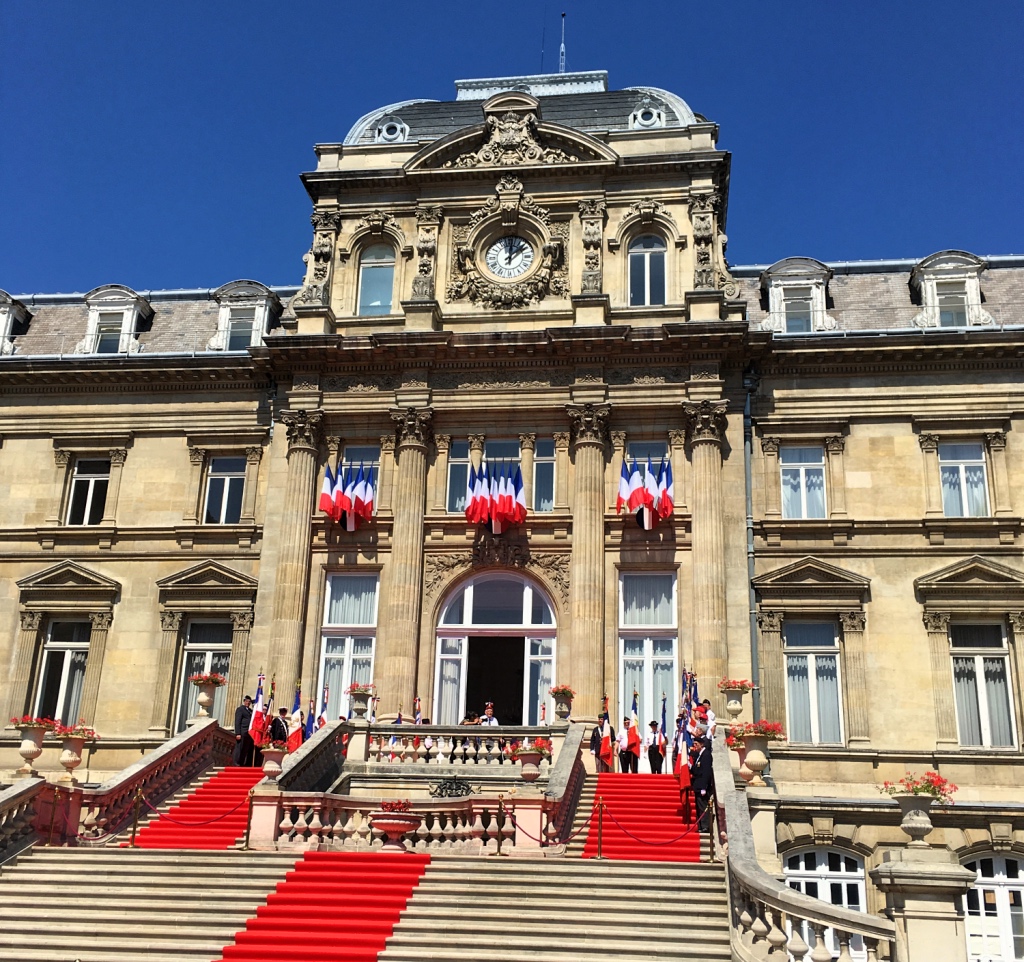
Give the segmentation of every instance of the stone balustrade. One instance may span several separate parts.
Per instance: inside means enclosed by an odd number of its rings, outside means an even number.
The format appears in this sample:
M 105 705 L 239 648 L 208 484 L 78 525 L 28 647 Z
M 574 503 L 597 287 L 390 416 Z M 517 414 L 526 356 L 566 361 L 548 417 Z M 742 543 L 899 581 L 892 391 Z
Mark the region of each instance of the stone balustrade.
M 546 836 L 548 844 L 564 844 L 571 831 L 581 791 L 585 782 L 586 772 L 582 758 L 583 737 L 586 730 L 586 725 L 576 723 L 570 726 L 558 755 L 552 760 L 545 795 L 547 822 Z
M 880 956 L 888 957 L 891 962 L 910 962 L 897 943 L 895 926 L 891 921 L 860 912 L 835 906 L 791 889 L 767 873 L 758 863 L 746 795 L 736 789 L 728 751 L 720 734 L 713 753 L 717 801 L 724 810 L 728 841 L 727 860 L 731 918 L 731 945 L 734 959 L 744 962 L 760 962 L 764 960 L 821 962 L 832 958 L 828 929 L 838 945 L 840 962 L 851 962 L 851 949 L 864 951 L 868 962 L 877 962 Z
M 553 744 L 564 736 L 564 727 L 557 732 L 545 728 L 514 726 L 475 727 L 471 726 L 420 726 L 372 725 L 369 729 L 369 743 L 368 760 L 370 764 L 402 764 L 468 766 L 496 766 L 513 764 L 503 749 L 514 741 L 526 746 L 539 737 L 552 740 Z M 545 757 L 540 764 L 542 774 L 550 770 L 551 764 Z
M 12 857 L 37 837 L 33 825 L 37 815 L 37 806 L 40 794 L 46 784 L 44 779 L 37 777 L 19 779 L 15 784 L 0 793 L 0 862 Z

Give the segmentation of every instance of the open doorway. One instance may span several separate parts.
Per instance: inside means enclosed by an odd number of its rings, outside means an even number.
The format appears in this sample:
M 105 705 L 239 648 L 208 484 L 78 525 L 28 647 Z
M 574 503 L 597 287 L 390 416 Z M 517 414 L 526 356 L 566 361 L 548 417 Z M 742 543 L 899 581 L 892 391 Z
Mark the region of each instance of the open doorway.
M 501 725 L 523 725 L 524 655 L 524 638 L 520 636 L 505 637 L 499 636 L 476 637 L 470 636 L 468 640 L 468 659 L 466 681 L 466 710 L 482 713 L 486 702 L 494 702 L 494 713 Z

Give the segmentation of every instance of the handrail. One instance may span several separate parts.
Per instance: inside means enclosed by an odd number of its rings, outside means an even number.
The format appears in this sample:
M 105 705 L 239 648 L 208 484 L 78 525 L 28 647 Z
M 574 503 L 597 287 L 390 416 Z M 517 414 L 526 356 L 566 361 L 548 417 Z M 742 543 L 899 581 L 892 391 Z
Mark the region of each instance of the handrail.
M 45 779 L 38 777 L 26 777 L 19 780 L 6 789 L 0 792 L 0 863 L 14 856 L 34 840 L 33 822 L 36 815 L 35 803 L 46 783 Z
M 327 792 L 337 781 L 345 761 L 343 747 L 344 736 L 351 733 L 351 726 L 344 720 L 329 721 L 299 748 L 286 756 L 282 765 L 282 774 L 277 777 L 277 786 L 281 791 L 294 792 Z
M 550 770 L 544 796 L 548 812 L 548 841 L 558 843 L 564 840 L 572 826 L 585 778 L 585 772 L 582 760 L 582 744 L 587 725 L 580 723 L 571 723 L 556 759 Z
M 727 862 L 730 893 L 734 914 L 731 929 L 731 942 L 736 957 L 744 960 L 760 958 L 758 951 L 749 947 L 760 941 L 773 942 L 772 934 L 776 932 L 783 945 L 790 937 L 785 934 L 785 922 L 791 922 L 795 933 L 803 922 L 808 922 L 817 939 L 822 940 L 825 927 L 834 928 L 842 942 L 855 935 L 863 937 L 872 952 L 877 943 L 888 943 L 892 962 L 902 962 L 897 955 L 895 925 L 889 920 L 837 906 L 806 895 L 783 884 L 763 869 L 757 860 L 747 796 L 736 788 L 728 750 L 721 732 L 716 738 L 712 757 L 718 803 L 724 807 L 727 829 Z

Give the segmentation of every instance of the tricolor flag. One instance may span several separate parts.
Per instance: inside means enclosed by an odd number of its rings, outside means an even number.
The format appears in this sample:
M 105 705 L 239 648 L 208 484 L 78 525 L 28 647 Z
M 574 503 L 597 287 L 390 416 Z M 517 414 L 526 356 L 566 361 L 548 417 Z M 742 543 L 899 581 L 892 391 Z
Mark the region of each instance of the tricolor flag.
M 655 525 L 657 517 L 656 510 L 658 498 L 658 484 L 649 456 L 644 476 L 642 491 L 639 496 L 641 501 L 636 513 L 637 523 L 642 529 L 647 531 L 652 530 Z
M 324 478 L 319 501 L 318 509 L 329 517 L 333 517 L 334 507 L 333 497 L 336 480 L 329 463 L 325 465 Z
M 333 497 L 334 503 L 334 521 L 340 521 L 345 514 L 351 510 L 351 464 L 346 468 L 339 466 L 335 476 L 335 484 Z
M 258 748 L 262 743 L 266 728 L 268 708 L 264 703 L 264 696 L 263 687 L 265 679 L 264 675 L 261 671 L 258 675 L 257 690 L 250 723 L 249 733 Z
M 289 752 L 296 751 L 301 745 L 303 741 L 303 728 L 301 714 L 301 697 L 300 682 L 297 682 L 293 707 L 288 723 L 288 731 L 287 742 Z
M 356 526 L 359 518 L 364 516 L 366 492 L 366 485 L 363 462 L 361 462 L 353 484 L 352 507 L 353 522 Z
M 477 481 L 477 473 L 474 466 L 470 464 L 467 479 L 466 490 L 465 513 L 466 520 L 471 523 L 476 523 L 478 506 L 476 489 Z
M 659 473 L 658 484 L 659 494 L 657 508 L 658 517 L 663 520 L 669 518 L 674 510 L 674 485 L 670 459 L 664 458 Z
M 643 504 L 644 492 L 644 485 L 637 462 L 634 458 L 629 477 L 629 484 L 627 500 L 627 504 L 631 512 L 635 513 Z
M 376 696 L 372 696 L 370 700 L 370 709 L 369 724 L 376 724 L 376 718 L 377 706 L 380 698 Z
M 627 750 L 635 753 L 639 759 L 641 752 L 642 741 L 639 734 L 638 705 L 638 692 L 634 690 L 631 710 L 630 725 L 627 734 Z
M 607 765 L 611 767 L 614 755 L 614 748 L 612 740 L 612 730 L 610 724 L 608 708 L 608 698 L 606 694 L 603 699 L 604 707 L 602 729 L 602 734 L 599 751 L 599 757 Z
M 476 522 L 482 524 L 488 523 L 491 516 L 490 469 L 488 464 L 485 464 L 478 470 L 474 489 L 476 502 Z
M 329 693 L 329 686 L 325 684 L 323 690 L 321 708 L 317 721 L 317 728 L 321 728 L 325 726 L 327 722 L 328 699 Z
M 660 728 L 658 732 L 657 745 L 663 754 L 665 753 L 667 717 L 666 719 L 667 708 L 666 705 L 667 701 L 667 697 L 663 692 Z
M 521 468 L 518 464 L 513 482 L 513 523 L 518 524 L 525 522 L 527 515 L 527 509 Z
M 495 475 L 491 478 L 490 491 L 490 515 L 493 534 L 499 534 L 503 532 L 507 519 L 504 509 L 505 503 L 505 481 L 503 467 L 497 467 Z
M 372 519 L 374 510 L 374 501 L 375 497 L 374 486 L 374 469 L 372 463 L 367 472 L 364 488 L 364 494 L 363 509 L 361 516 L 364 520 L 368 521 Z
M 421 708 L 421 701 L 418 695 L 414 699 L 414 724 L 419 725 L 423 725 L 423 720 Z
M 623 456 L 615 508 L 617 514 L 621 513 L 623 508 L 628 506 L 630 490 L 630 474 L 625 456 Z

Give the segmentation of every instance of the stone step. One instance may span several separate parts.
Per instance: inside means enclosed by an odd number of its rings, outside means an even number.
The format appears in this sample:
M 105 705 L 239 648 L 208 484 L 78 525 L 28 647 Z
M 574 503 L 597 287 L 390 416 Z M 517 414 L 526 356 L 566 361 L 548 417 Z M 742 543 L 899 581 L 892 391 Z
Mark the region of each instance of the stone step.
M 690 918 L 695 912 L 706 911 L 709 917 L 718 912 L 722 913 L 723 921 L 727 905 L 727 898 L 724 892 L 699 893 L 690 898 L 673 897 L 670 893 L 656 903 L 667 911 L 686 911 Z M 450 907 L 456 899 L 456 893 L 436 892 L 416 892 L 406 911 L 412 915 L 431 915 L 443 908 Z M 473 918 L 479 914 L 488 912 L 503 913 L 513 912 L 524 903 L 519 893 L 503 893 L 490 899 L 483 905 L 474 905 Z M 572 913 L 580 908 L 580 897 L 545 897 L 542 905 L 531 907 L 531 916 L 537 913 Z M 473 900 L 468 894 L 458 900 L 458 904 L 465 904 Z M 631 916 L 635 923 L 638 915 L 634 911 Z M 602 909 L 602 918 L 606 915 Z
M 227 877 L 208 879 L 198 875 L 178 875 L 146 876 L 146 882 L 128 886 L 133 878 L 131 873 L 116 873 L 120 886 L 104 885 L 103 889 L 97 889 L 96 894 L 98 898 L 107 892 L 118 889 L 129 892 L 139 892 L 151 887 L 197 892 L 208 892 L 212 890 L 236 888 L 255 891 L 264 890 L 271 877 L 259 879 L 234 879 Z M 97 888 L 97 878 L 95 874 L 63 872 L 27 871 L 23 874 L 19 872 L 15 881 L 19 891 L 26 886 L 35 884 L 42 885 L 49 884 L 52 890 L 56 879 L 60 879 L 61 890 L 66 891 L 72 885 L 88 888 Z
M 73 946 L 66 948 L 18 946 L 0 946 L 0 959 L 4 962 L 109 962 L 113 959 L 121 958 L 122 954 L 113 954 L 111 950 L 104 948 L 81 948 L 80 942 Z M 179 949 L 175 951 L 162 950 L 146 952 L 144 956 L 145 962 L 209 962 L 211 957 L 220 957 L 221 945 L 213 956 L 204 950 L 191 951 Z M 134 959 L 140 957 L 131 955 L 138 950 L 132 949 L 123 953 L 124 959 Z
M 108 959 L 124 957 L 134 959 L 140 956 L 149 959 L 148 951 L 153 950 L 165 953 L 179 953 L 181 958 L 200 958 L 207 960 L 220 955 L 225 942 L 219 938 L 192 939 L 188 940 L 154 939 L 146 931 L 144 926 L 139 926 L 137 934 L 122 934 L 104 941 L 102 948 Z M 5 938 L 3 951 L 12 953 L 8 958 L 20 959 L 24 957 L 15 949 L 48 948 L 51 954 L 48 958 L 54 959 L 53 946 L 55 937 L 53 933 L 32 936 L 20 935 L 14 938 Z M 71 958 L 82 958 L 77 948 L 65 956 Z M 89 947 L 92 952 L 99 951 L 101 946 L 93 944 Z M 90 943 L 98 941 L 90 938 Z M 81 942 L 81 933 L 77 940 Z
M 523 931 L 525 923 L 521 920 L 509 925 L 510 906 L 499 907 L 489 901 L 486 909 L 473 909 L 470 918 L 460 920 L 452 917 L 442 906 L 408 906 L 402 916 L 400 933 L 410 936 L 419 932 L 435 933 L 440 929 L 451 937 L 478 934 L 482 925 L 493 932 L 495 922 L 505 931 Z M 593 916 L 576 917 L 566 914 L 563 907 L 553 907 L 545 901 L 543 906 L 531 907 L 529 926 L 555 926 L 559 936 L 592 936 L 594 931 Z M 677 904 L 667 899 L 661 903 L 645 905 L 640 923 L 646 938 L 669 933 L 676 938 L 681 934 Z M 703 918 L 688 914 L 685 929 L 687 938 L 721 938 L 723 932 L 728 939 L 728 925 L 724 917 L 716 918 L 710 915 Z M 602 930 L 614 935 L 629 931 L 638 925 L 637 911 L 602 911 L 599 916 Z
M 653 874 L 674 880 L 724 878 L 724 864 L 715 862 L 696 863 L 620 861 L 588 859 L 584 860 L 556 859 L 537 860 L 517 858 L 501 859 L 490 857 L 465 860 L 438 858 L 431 859 L 429 870 L 432 876 L 450 875 L 460 877 L 470 873 L 482 874 L 489 878 L 511 875 L 549 879 L 557 876 L 617 878 L 639 877 L 648 878 Z
M 545 958 L 544 943 L 559 952 L 571 952 L 574 962 L 583 962 L 583 953 L 604 959 L 611 955 L 630 955 L 646 959 L 658 958 L 673 960 L 686 958 L 707 959 L 711 949 L 722 948 L 724 958 L 730 957 L 729 934 L 727 928 L 717 936 L 707 936 L 699 941 L 682 938 L 672 939 L 642 939 L 643 920 L 639 918 L 630 930 L 618 932 L 605 931 L 602 925 L 595 922 L 588 934 L 579 936 L 568 935 L 560 931 L 556 934 L 545 933 L 537 927 L 526 926 L 518 930 L 503 929 L 500 936 L 502 945 L 498 955 L 504 962 L 508 962 L 505 945 L 526 942 L 532 950 L 527 957 Z M 430 958 L 438 951 L 452 955 L 452 939 L 441 933 L 435 936 L 418 933 L 406 936 L 401 923 L 386 944 L 387 951 L 400 950 L 420 958 Z M 495 957 L 496 933 L 477 932 L 460 935 L 457 943 L 462 962 Z
M 649 962 L 651 956 L 646 953 L 646 945 L 641 946 L 636 940 L 629 950 L 622 952 L 606 949 L 595 943 L 591 952 L 584 956 L 575 950 L 565 951 L 553 946 L 538 947 L 537 940 L 530 941 L 525 948 L 502 945 L 499 953 L 491 951 L 473 955 L 462 953 L 458 947 L 442 949 L 411 947 L 403 944 L 392 947 L 390 939 L 387 946 L 378 956 L 378 962 L 473 962 L 476 960 L 500 958 L 501 962 L 588 962 L 592 959 L 596 962 Z M 709 947 L 701 945 L 688 945 L 685 949 L 670 957 L 679 960 L 693 959 L 699 962 L 728 962 L 732 958 L 729 946 Z M 82 962 L 92 962 L 83 957 Z M 595 931 L 599 926 L 595 923 Z

